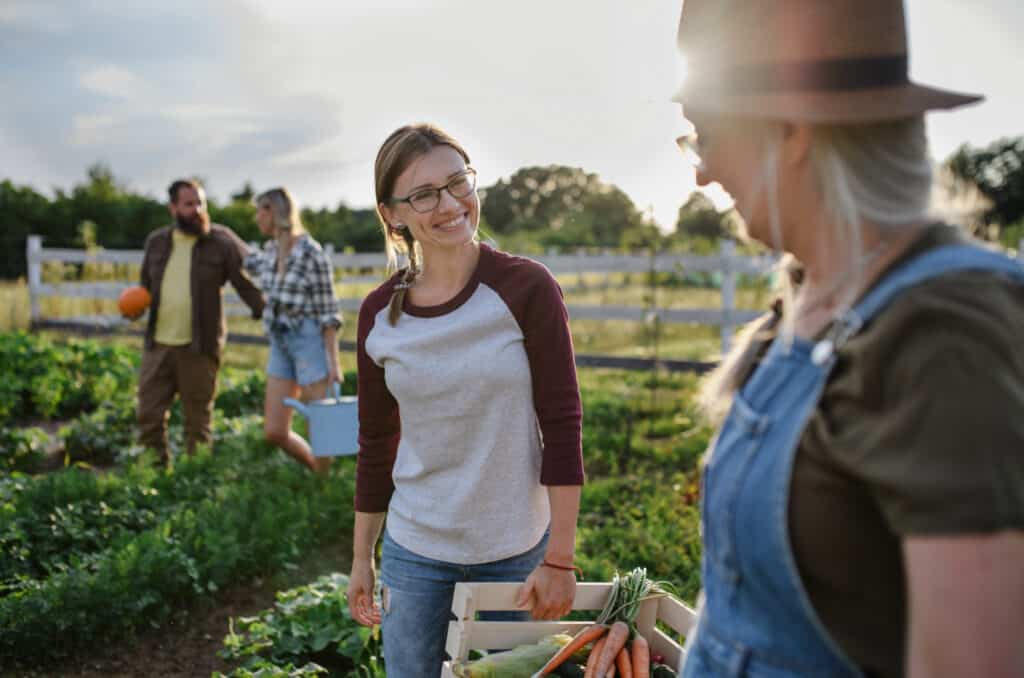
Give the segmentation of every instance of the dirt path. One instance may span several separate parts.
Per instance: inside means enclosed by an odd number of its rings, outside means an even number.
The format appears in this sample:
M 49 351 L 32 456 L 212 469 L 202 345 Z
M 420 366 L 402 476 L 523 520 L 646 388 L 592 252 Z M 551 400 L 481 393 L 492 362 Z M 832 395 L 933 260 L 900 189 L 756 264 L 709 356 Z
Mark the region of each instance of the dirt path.
M 227 631 L 230 617 L 253 615 L 273 605 L 276 592 L 313 581 L 318 576 L 332 572 L 349 572 L 352 548 L 348 542 L 327 546 L 309 555 L 299 569 L 286 572 L 264 580 L 249 581 L 224 590 L 214 599 L 199 602 L 186 612 L 171 620 L 160 629 L 150 631 L 123 642 L 95 648 L 93 652 L 77 656 L 58 665 L 10 675 L 20 678 L 64 677 L 71 678 L 208 678 L 214 670 L 226 672 L 233 668 L 217 655 Z

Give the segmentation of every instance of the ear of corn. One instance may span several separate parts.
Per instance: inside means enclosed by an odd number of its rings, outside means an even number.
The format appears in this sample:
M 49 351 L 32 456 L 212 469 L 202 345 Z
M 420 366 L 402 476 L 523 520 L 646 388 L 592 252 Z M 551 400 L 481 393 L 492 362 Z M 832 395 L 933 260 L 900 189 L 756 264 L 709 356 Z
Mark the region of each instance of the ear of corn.
M 556 634 L 545 638 L 534 644 L 519 646 L 511 650 L 490 654 L 480 659 L 470 662 L 455 662 L 452 667 L 453 673 L 460 678 L 528 678 L 541 669 L 556 652 L 571 641 L 572 637 L 566 634 Z

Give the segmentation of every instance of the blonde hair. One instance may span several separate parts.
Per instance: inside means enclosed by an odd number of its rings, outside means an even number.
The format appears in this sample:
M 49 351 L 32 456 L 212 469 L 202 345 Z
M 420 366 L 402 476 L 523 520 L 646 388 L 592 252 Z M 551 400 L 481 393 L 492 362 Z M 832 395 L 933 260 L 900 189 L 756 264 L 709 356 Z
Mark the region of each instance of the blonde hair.
M 837 301 L 837 312 L 841 313 L 851 307 L 860 291 L 864 274 L 863 222 L 867 220 L 881 227 L 883 238 L 902 234 L 908 227 L 915 227 L 929 216 L 932 180 L 932 170 L 923 116 L 864 124 L 817 124 L 812 131 L 811 158 L 824 206 L 823 222 L 832 225 L 836 231 L 823 241 L 845 252 L 849 278 Z M 800 263 L 787 253 L 779 262 L 777 280 L 779 296 L 772 313 L 755 321 L 741 331 L 734 348 L 703 383 L 700 396 L 701 407 L 714 419 L 721 419 L 728 410 L 733 396 L 749 375 L 769 342 L 776 338 L 788 344 L 794 336 L 793 297 L 802 276 Z M 781 126 L 765 134 L 760 190 L 764 189 L 774 248 L 784 252 L 778 194 L 778 155 L 781 142 Z
M 398 270 L 398 254 L 402 254 L 409 260 L 402 279 L 396 286 L 389 303 L 389 323 L 395 326 L 400 316 L 407 290 L 414 282 L 421 269 L 422 253 L 408 227 L 397 224 L 389 224 L 380 207 L 387 204 L 394 198 L 393 191 L 398 178 L 415 160 L 436 147 L 446 146 L 456 150 L 468 166 L 470 159 L 467 152 L 453 137 L 435 125 L 424 123 L 418 123 L 401 127 L 392 133 L 383 143 L 377 154 L 375 162 L 375 191 L 377 215 L 383 231 L 388 262 L 388 274 Z
M 285 187 L 276 187 L 263 192 L 256 197 L 255 202 L 258 207 L 267 206 L 270 210 L 275 238 L 277 242 L 277 255 L 276 270 L 283 274 L 291 241 L 304 233 L 305 229 L 302 223 L 299 208 L 292 194 Z

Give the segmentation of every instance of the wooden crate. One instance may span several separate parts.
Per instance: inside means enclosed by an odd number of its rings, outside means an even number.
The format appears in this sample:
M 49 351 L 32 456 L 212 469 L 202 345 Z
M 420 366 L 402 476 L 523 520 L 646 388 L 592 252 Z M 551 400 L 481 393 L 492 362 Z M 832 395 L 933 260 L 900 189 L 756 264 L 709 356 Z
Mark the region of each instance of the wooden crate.
M 475 619 L 476 612 L 516 610 L 514 599 L 519 583 L 456 583 L 452 608 L 456 619 L 449 624 L 446 649 L 453 659 L 466 659 L 470 650 L 488 650 L 514 647 L 521 644 L 535 643 L 546 636 L 558 633 L 574 634 L 592 621 L 543 621 L 509 622 L 480 621 Z M 638 631 L 649 641 L 652 653 L 664 656 L 667 665 L 681 669 L 684 652 L 681 646 L 655 626 L 655 621 L 660 621 L 680 634 L 687 634 L 697 619 L 694 611 L 672 596 L 643 601 L 636 620 Z M 573 609 L 598 611 L 603 608 L 611 589 L 611 583 L 578 583 Z M 441 678 L 454 678 L 450 662 L 444 662 Z

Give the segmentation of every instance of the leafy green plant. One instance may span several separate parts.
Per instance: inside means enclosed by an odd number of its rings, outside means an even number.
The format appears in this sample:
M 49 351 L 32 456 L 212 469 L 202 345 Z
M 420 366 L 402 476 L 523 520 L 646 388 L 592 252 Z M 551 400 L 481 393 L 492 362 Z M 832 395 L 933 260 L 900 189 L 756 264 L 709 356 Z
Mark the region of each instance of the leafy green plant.
M 264 660 L 256 662 L 253 666 L 246 668 L 237 668 L 229 674 L 214 672 L 214 678 L 299 678 L 307 676 L 322 676 L 328 673 L 326 669 L 312 662 L 308 663 L 301 667 L 296 667 L 290 663 L 280 666 Z
M 43 430 L 37 427 L 19 428 L 0 426 L 0 472 L 23 471 L 32 472 L 44 458 L 45 447 L 49 437 Z
M 179 467 L 159 475 L 195 496 L 158 512 L 159 521 L 140 532 L 123 531 L 119 537 L 98 537 L 107 547 L 73 557 L 66 567 L 53 567 L 44 578 L 16 577 L 14 589 L 0 600 L 0 663 L 26 661 L 41 662 L 166 620 L 185 601 L 211 593 L 239 579 L 278 571 L 294 562 L 319 542 L 336 537 L 352 523 L 352 464 L 336 464 L 329 483 L 277 455 L 270 454 L 259 427 L 249 427 L 244 433 L 222 443 L 213 457 L 216 471 L 207 478 L 175 478 Z M 75 538 L 84 537 L 81 526 L 71 520 Z M 210 454 L 182 460 L 185 468 Z M 61 637 L 59 646 L 49 639 Z M 7 486 L 3 493 L 18 492 Z M 12 540 L 17 550 L 18 532 Z
M 81 461 L 100 464 L 110 464 L 116 462 L 122 450 L 132 447 L 136 435 L 134 403 L 129 397 L 120 396 L 101 406 L 93 412 L 81 416 L 62 428 L 59 434 L 62 439 L 66 458 L 70 461 Z
M 365 673 L 373 665 L 382 665 L 378 633 L 360 625 L 352 619 L 345 597 L 349 577 L 335 573 L 320 577 L 313 583 L 278 593 L 275 606 L 254 617 L 243 617 L 232 620 L 230 633 L 224 640 L 225 647 L 220 654 L 227 659 L 244 661 L 243 668 L 253 668 L 268 660 L 275 664 L 298 664 L 311 660 L 328 665 L 336 671 L 356 671 L 362 666 L 365 672 L 357 675 L 376 675 Z
M 224 417 L 235 417 L 243 414 L 262 411 L 266 385 L 265 375 L 260 371 L 253 370 L 244 372 L 232 369 L 224 371 L 221 376 L 217 395 L 215 401 L 215 407 Z
M 0 364 L 4 364 L 4 378 L 0 383 L 0 423 L 10 422 L 31 417 L 63 418 L 93 409 L 117 394 L 129 390 L 134 381 L 138 360 L 137 354 L 127 349 L 86 340 L 71 340 L 56 342 L 40 336 L 20 332 L 0 334 Z

